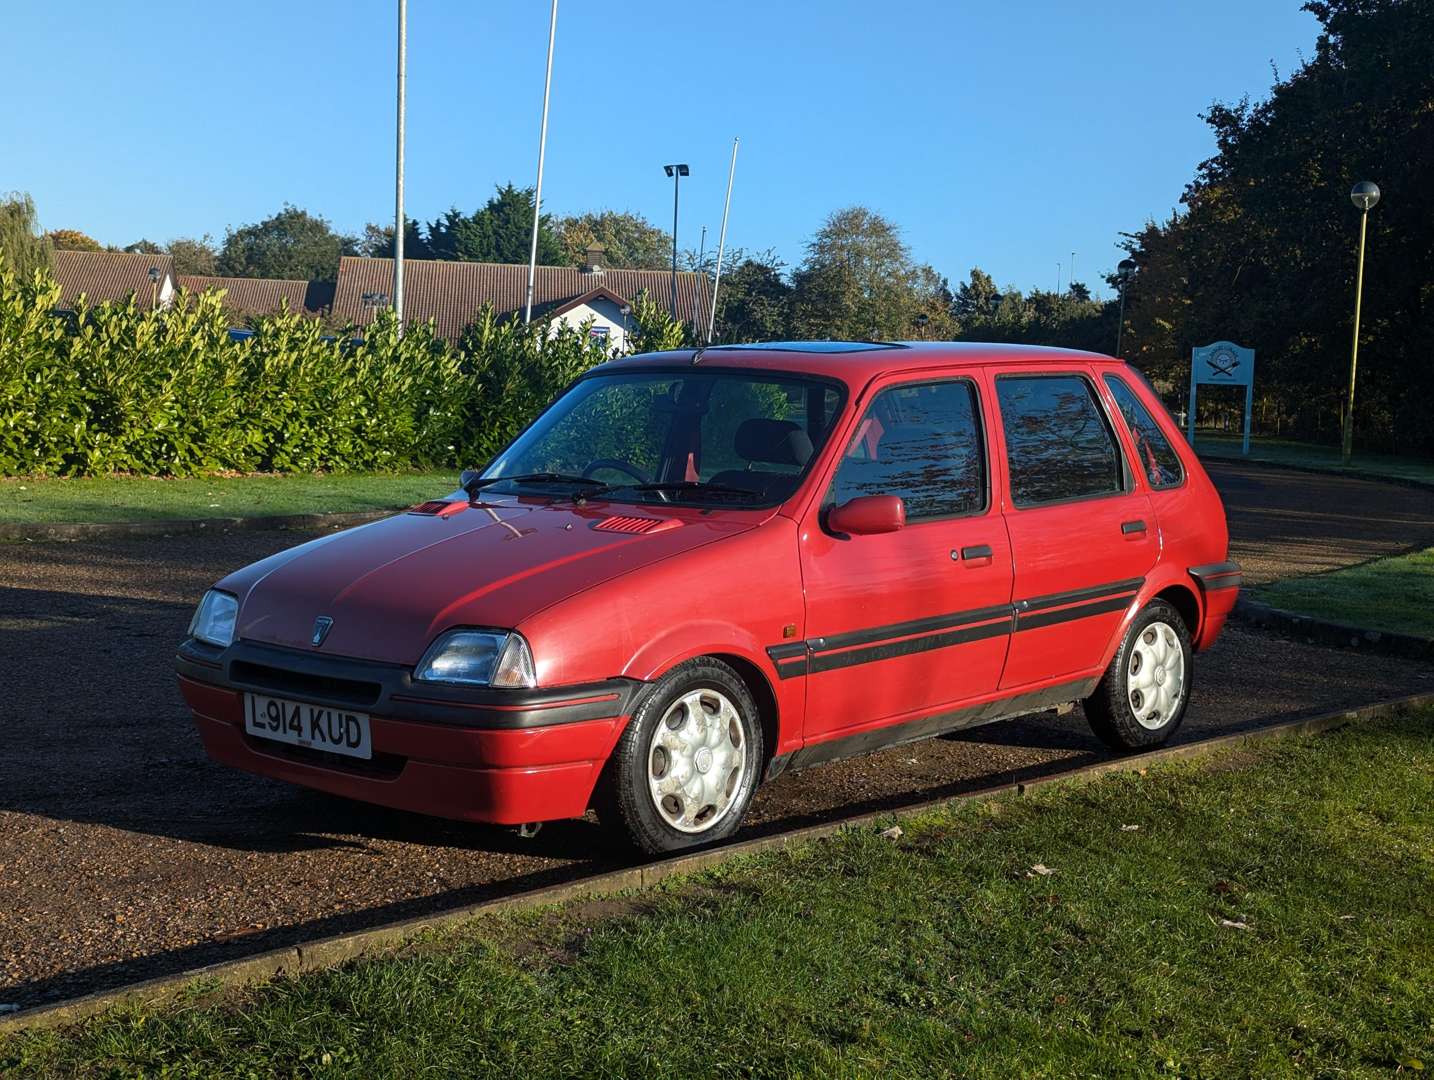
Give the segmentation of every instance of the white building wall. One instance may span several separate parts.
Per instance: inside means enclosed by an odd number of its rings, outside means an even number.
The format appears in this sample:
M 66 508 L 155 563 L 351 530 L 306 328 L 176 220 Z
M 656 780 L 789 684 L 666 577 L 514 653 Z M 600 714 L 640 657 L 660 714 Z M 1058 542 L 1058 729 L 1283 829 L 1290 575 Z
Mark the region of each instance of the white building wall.
M 591 332 L 606 330 L 609 346 L 613 348 L 625 348 L 627 334 L 632 322 L 631 315 L 625 319 L 621 312 L 621 306 L 604 297 L 599 297 L 591 303 L 578 306 L 555 319 L 554 326 L 560 323 L 577 329 L 592 319 Z

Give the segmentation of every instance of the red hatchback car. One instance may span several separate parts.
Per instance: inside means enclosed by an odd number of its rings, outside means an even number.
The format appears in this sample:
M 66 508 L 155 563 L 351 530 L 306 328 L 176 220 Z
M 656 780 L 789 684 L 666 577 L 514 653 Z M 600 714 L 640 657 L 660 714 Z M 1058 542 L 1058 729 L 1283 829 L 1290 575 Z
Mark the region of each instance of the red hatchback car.
M 1179 726 L 1191 693 L 1194 654 L 1218 636 L 1240 586 L 1218 494 L 1148 385 L 1126 364 L 1095 354 L 1018 346 L 774 342 L 634 356 L 601 365 L 575 383 L 481 472 L 464 473 L 461 490 L 391 518 L 295 547 L 225 577 L 203 599 L 177 656 L 181 687 L 212 758 L 240 768 L 373 803 L 471 821 L 522 824 L 583 815 L 590 807 L 650 853 L 708 843 L 735 832 L 760 780 L 847 755 L 1081 700 L 1096 734 L 1120 751 L 1161 745 Z

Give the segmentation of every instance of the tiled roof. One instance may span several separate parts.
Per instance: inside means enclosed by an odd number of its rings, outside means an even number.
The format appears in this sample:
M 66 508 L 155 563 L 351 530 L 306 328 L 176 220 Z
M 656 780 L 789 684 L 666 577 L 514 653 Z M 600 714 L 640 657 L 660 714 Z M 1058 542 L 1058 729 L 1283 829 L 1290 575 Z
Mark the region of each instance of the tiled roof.
M 525 305 L 527 265 L 404 259 L 405 321 L 436 320 L 439 335 L 456 338 L 485 303 L 492 303 L 498 315 L 520 312 Z M 669 271 L 609 269 L 595 275 L 574 267 L 536 267 L 534 294 L 535 315 L 544 306 L 563 304 L 601 287 L 629 302 L 645 289 L 651 299 L 665 307 L 670 300 L 671 276 Z M 333 304 L 335 318 L 362 326 L 372 321 L 374 311 L 363 304 L 364 293 L 392 293 L 393 260 L 349 256 L 341 258 Z M 682 271 L 678 275 L 677 317 L 692 326 L 705 325 L 710 284 L 705 273 Z
M 139 297 L 143 306 L 148 304 L 151 294 L 151 282 L 148 275 L 150 268 L 159 269 L 161 288 L 166 276 L 172 277 L 172 258 L 168 255 L 158 255 L 60 250 L 53 253 L 54 276 L 63 289 L 60 307 L 69 308 L 80 294 L 84 294 L 92 304 L 108 301 L 123 301 L 133 294 Z
M 278 313 L 286 302 L 290 311 L 302 312 L 307 310 L 306 299 L 311 287 L 308 281 L 258 278 L 234 278 L 192 275 L 179 275 L 176 284 L 192 293 L 224 289 L 223 306 L 231 313 L 246 316 Z

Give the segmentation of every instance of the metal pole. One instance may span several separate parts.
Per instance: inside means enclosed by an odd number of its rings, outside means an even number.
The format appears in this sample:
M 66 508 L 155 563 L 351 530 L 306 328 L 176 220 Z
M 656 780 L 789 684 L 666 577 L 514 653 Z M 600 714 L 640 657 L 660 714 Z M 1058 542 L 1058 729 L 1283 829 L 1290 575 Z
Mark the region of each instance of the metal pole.
M 1070 283 L 1073 288 L 1076 281 L 1076 252 L 1071 252 L 1071 268 Z
M 1342 444 L 1342 464 L 1349 465 L 1352 455 L 1353 421 L 1358 350 L 1361 314 L 1362 290 L 1368 209 L 1364 209 L 1361 215 L 1361 221 L 1357 268 L 1356 294 L 1349 380 Z
M 670 313 L 672 318 L 676 321 L 677 313 L 677 246 L 678 224 L 678 206 L 680 179 L 681 173 L 680 169 L 674 169 L 673 173 L 674 183 L 674 220 L 672 241 L 671 292 Z
M 550 26 L 541 123 L 537 176 L 535 189 L 534 212 L 526 293 L 526 298 L 524 324 L 531 322 L 537 252 L 541 214 L 541 200 L 553 59 L 558 0 L 551 0 Z
M 1057 277 L 1056 294 L 1060 295 L 1060 287 L 1062 267 L 1062 263 L 1058 261 L 1057 266 Z
M 1126 281 L 1122 280 L 1120 290 L 1119 319 L 1115 355 L 1117 359 L 1121 357 L 1121 344 L 1123 332 L 1124 315 L 1126 292 Z
M 720 283 L 727 227 L 739 139 L 734 137 L 724 209 L 719 237 L 719 248 L 709 314 L 709 322 L 705 342 L 710 344 L 713 338 L 715 323 L 715 314 Z
M 401 335 L 404 303 L 403 283 L 405 226 L 404 189 L 405 117 L 406 87 L 406 0 L 398 0 L 397 104 L 396 139 L 395 219 L 394 267 L 393 276 L 393 307 L 397 320 L 398 331 Z
M 704 269 L 705 245 L 705 238 L 707 231 L 707 226 L 702 225 L 701 236 L 699 244 L 699 257 L 697 263 L 698 269 Z

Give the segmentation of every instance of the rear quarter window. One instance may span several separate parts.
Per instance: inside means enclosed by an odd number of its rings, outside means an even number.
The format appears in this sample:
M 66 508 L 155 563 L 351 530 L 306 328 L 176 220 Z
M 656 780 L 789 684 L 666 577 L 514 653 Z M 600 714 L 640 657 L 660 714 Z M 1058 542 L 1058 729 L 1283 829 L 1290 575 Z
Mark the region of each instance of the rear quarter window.
M 1105 374 L 1104 379 L 1131 434 L 1136 450 L 1138 465 L 1144 472 L 1152 489 L 1164 489 L 1178 486 L 1184 481 L 1184 470 L 1180 457 L 1160 427 L 1133 388 L 1117 375 Z
M 1019 508 L 1118 494 L 1124 490 L 1124 468 L 1118 445 L 1090 381 L 1078 374 L 997 376 L 996 387 L 1007 451 L 1011 499 Z

